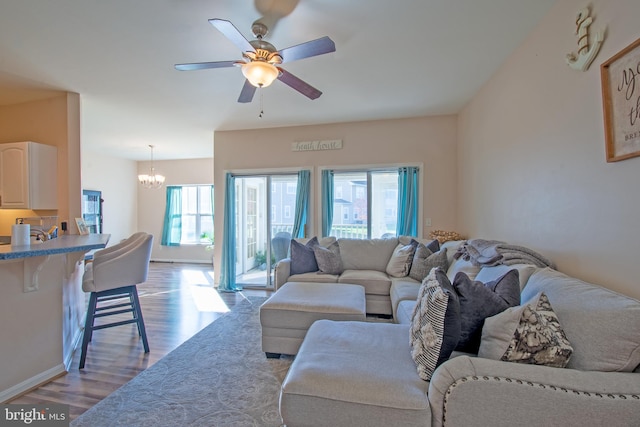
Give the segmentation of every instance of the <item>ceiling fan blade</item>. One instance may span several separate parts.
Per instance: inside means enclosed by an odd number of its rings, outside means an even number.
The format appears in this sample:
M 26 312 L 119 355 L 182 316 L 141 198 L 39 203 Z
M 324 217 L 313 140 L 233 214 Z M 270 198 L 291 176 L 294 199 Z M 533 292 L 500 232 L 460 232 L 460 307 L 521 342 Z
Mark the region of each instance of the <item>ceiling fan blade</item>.
M 250 43 L 234 25 L 230 21 L 221 19 L 210 19 L 209 22 L 216 28 L 221 32 L 231 41 L 243 52 L 251 51 L 250 52 L 256 51 Z
M 254 95 L 257 88 L 251 84 L 248 80 L 245 80 L 245 82 L 240 94 L 238 101 L 240 103 L 250 103 L 252 100 Z
M 231 67 L 235 65 L 238 61 L 219 61 L 217 62 L 190 63 L 182 64 L 175 64 L 175 68 L 178 70 L 183 71 L 199 70 L 203 69 L 220 68 Z
M 283 62 L 289 62 L 310 57 L 324 54 L 336 51 L 334 42 L 327 36 L 321 38 L 283 49 L 278 52 L 283 58 Z
M 322 95 L 322 92 L 318 90 L 302 80 L 290 73 L 285 70 L 278 67 L 280 74 L 277 79 L 304 95 L 313 100 L 316 99 Z

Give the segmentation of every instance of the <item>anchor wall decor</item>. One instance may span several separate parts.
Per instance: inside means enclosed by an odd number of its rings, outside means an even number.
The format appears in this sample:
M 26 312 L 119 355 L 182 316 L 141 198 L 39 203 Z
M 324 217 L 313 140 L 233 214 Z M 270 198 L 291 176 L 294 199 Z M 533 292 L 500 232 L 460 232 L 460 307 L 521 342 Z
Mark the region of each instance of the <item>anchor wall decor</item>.
M 578 53 L 570 53 L 566 55 L 566 63 L 572 68 L 579 71 L 586 71 L 596 56 L 604 39 L 604 30 L 597 31 L 593 40 L 593 44 L 590 45 L 589 40 L 588 28 L 592 23 L 593 19 L 589 16 L 590 12 L 588 6 L 577 12 L 576 23 L 576 34 L 578 37 Z

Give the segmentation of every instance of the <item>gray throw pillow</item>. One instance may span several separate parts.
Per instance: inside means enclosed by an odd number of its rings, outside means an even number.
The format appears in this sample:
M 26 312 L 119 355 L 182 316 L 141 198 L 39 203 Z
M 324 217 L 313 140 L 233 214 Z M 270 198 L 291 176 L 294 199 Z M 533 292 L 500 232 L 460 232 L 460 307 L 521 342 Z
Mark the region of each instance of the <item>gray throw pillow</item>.
M 454 278 L 453 285 L 458 295 L 460 303 L 461 329 L 460 339 L 455 350 L 470 353 L 477 353 L 480 346 L 482 331 L 485 319 L 500 313 L 510 307 L 519 305 L 520 299 L 519 273 L 517 269 L 512 269 L 496 280 L 485 284 L 471 279 L 463 272 L 458 272 Z
M 394 250 L 388 263 L 386 269 L 387 275 L 394 277 L 405 277 L 409 274 L 415 251 L 418 245 L 418 242 L 412 239 L 410 244 L 406 245 L 399 244 Z
M 416 304 L 413 312 L 410 330 L 411 355 L 417 367 L 417 371 L 420 378 L 426 381 L 430 380 L 436 368 L 447 360 L 456 347 L 460 334 L 459 302 L 455 291 L 444 272 L 438 268 L 434 268 L 424 280 L 420 287 Z
M 417 247 L 413 258 L 409 274 L 410 277 L 420 282 L 428 275 L 433 268 L 438 267 L 446 272 L 448 268 L 447 249 L 445 248 L 434 253 L 424 244 L 420 243 Z
M 438 252 L 440 249 L 440 243 L 436 238 L 429 243 L 425 246 L 434 253 Z
M 316 246 L 313 249 L 320 274 L 341 274 L 344 270 L 339 248 L 338 242 L 336 241 L 327 248 Z
M 290 273 L 292 275 L 318 271 L 318 263 L 317 265 L 315 254 L 313 249 L 319 245 L 317 237 L 314 237 L 305 244 L 300 243 L 295 240 L 291 240 L 291 244 L 290 249 L 291 253 L 290 260 L 291 258 Z

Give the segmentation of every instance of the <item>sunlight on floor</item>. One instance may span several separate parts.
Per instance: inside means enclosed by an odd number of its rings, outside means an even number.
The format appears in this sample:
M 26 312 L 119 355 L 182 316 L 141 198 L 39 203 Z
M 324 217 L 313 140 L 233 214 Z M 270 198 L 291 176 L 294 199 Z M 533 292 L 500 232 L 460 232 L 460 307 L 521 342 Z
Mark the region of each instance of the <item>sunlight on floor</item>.
M 203 312 L 214 312 L 225 313 L 230 311 L 230 310 L 218 293 L 211 285 L 191 285 L 190 288 L 193 299 L 198 311 Z

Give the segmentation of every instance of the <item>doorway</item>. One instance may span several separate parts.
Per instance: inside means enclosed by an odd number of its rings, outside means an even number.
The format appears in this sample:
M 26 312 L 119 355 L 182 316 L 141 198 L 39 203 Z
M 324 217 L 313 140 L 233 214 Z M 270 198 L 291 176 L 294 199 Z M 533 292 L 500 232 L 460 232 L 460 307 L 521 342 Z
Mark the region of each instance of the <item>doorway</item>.
M 267 174 L 265 175 L 237 176 L 235 180 L 236 189 L 236 283 L 246 288 L 269 288 L 273 287 L 273 272 L 275 265 L 279 260 L 287 257 L 295 213 L 297 185 L 297 174 Z

